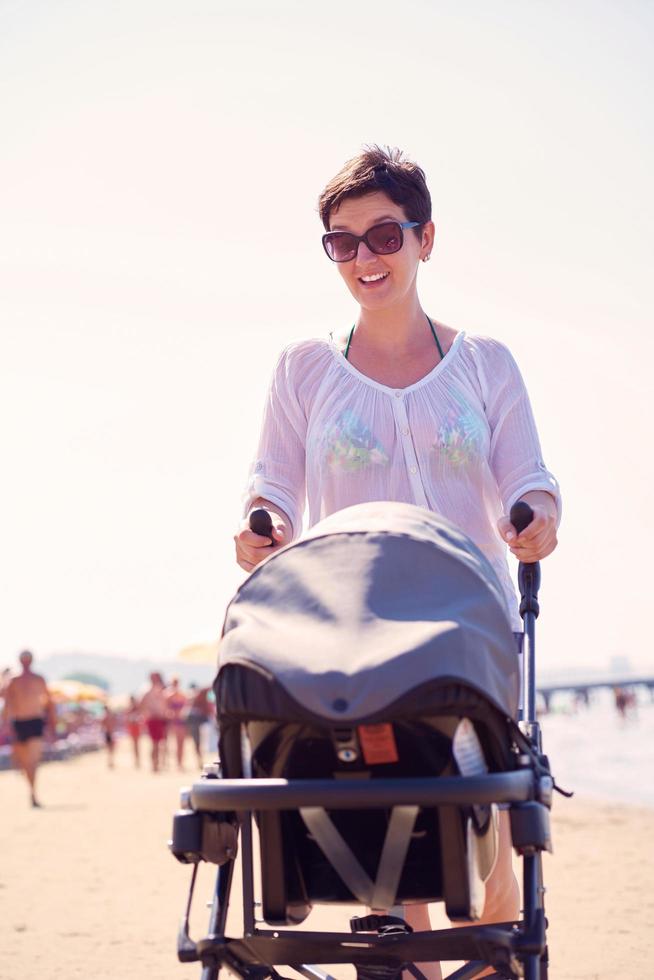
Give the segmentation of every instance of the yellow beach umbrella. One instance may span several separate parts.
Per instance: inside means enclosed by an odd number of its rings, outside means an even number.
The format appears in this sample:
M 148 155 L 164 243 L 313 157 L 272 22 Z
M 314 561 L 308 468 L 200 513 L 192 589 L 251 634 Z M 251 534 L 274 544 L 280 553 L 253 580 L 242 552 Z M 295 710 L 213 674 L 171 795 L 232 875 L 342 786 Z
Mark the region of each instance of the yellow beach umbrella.
M 48 683 L 48 689 L 53 699 L 60 702 L 68 701 L 73 702 L 105 701 L 107 696 L 105 691 L 101 688 L 93 684 L 89 684 L 74 680 L 61 680 Z
M 217 665 L 218 657 L 218 641 L 211 643 L 203 643 L 190 645 L 183 648 L 178 654 L 178 659 L 186 663 L 193 664 L 210 664 Z

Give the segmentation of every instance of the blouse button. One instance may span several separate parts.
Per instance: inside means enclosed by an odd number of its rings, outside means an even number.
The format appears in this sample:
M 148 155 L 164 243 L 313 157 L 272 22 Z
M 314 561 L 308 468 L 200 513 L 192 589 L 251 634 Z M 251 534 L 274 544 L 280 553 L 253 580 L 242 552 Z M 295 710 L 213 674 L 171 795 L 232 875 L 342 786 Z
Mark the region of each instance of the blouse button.
M 396 398 L 401 398 L 402 396 L 402 392 L 400 391 L 395 391 L 394 394 Z
M 415 466 L 411 466 L 410 468 L 410 472 L 415 475 L 417 472 L 417 467 Z
M 408 436 L 410 431 L 408 427 L 405 427 L 401 429 L 403 435 Z

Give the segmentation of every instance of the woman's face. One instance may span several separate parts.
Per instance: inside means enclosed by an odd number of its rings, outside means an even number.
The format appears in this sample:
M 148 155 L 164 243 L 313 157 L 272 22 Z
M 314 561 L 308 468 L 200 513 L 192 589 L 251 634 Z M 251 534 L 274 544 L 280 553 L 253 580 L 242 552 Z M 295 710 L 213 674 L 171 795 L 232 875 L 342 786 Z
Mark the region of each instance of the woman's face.
M 364 242 L 360 242 L 356 257 L 348 262 L 337 263 L 339 271 L 349 290 L 361 307 L 372 310 L 393 306 L 401 302 L 414 290 L 418 264 L 432 250 L 434 237 L 434 227 L 431 221 L 417 229 L 419 235 L 412 229 L 405 229 L 403 245 L 399 251 L 389 255 L 379 255 L 371 251 Z M 330 216 L 330 231 L 348 231 L 358 236 L 363 234 L 374 225 L 390 219 L 402 222 L 409 220 L 403 209 L 383 193 L 376 192 L 357 198 L 347 198 Z

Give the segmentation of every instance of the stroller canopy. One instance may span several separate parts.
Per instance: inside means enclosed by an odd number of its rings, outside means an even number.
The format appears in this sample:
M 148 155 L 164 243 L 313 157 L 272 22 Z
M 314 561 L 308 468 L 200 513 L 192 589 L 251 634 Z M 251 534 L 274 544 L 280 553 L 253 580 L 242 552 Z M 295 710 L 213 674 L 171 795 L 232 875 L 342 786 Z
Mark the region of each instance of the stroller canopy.
M 227 610 L 220 650 L 220 666 L 238 664 L 272 676 L 294 701 L 319 717 L 338 722 L 358 721 L 370 717 L 398 698 L 434 678 L 462 682 L 490 700 L 502 713 L 515 719 L 518 707 L 519 671 L 517 651 L 499 582 L 488 560 L 458 528 L 431 512 L 405 503 L 377 502 L 349 507 L 318 523 L 305 535 L 258 566 L 239 589 Z

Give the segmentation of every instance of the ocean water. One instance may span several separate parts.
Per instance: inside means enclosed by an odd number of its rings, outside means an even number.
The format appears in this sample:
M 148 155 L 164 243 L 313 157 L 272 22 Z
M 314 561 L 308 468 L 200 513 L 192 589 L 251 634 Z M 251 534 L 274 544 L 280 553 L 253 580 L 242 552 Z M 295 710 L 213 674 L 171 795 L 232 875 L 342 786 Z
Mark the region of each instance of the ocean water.
M 587 797 L 621 803 L 654 807 L 654 702 L 646 690 L 638 690 L 637 705 L 623 719 L 616 711 L 612 691 L 603 689 L 592 693 L 590 707 L 576 706 L 572 697 L 561 694 L 554 698 L 551 713 L 540 717 L 544 750 L 549 757 L 552 771 L 558 785 L 567 790 L 572 790 L 580 797 Z

